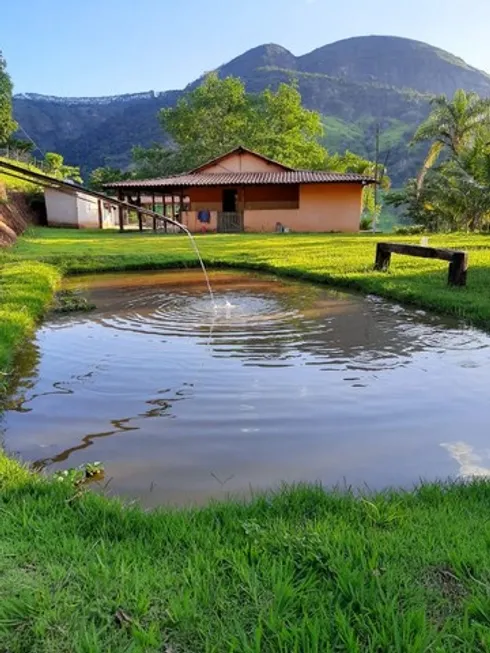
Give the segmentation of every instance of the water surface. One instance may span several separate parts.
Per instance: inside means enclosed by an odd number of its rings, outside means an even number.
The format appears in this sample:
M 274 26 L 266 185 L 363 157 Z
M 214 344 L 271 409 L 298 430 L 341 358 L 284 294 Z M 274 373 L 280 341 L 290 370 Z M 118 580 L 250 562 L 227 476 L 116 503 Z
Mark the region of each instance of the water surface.
M 94 312 L 49 318 L 17 362 L 19 382 L 1 426 L 7 450 L 48 471 L 77 466 L 85 462 L 103 461 L 110 484 L 106 491 L 141 500 L 144 505 L 202 503 L 214 497 L 279 486 L 280 482 L 319 481 L 327 485 L 412 486 L 417 480 L 489 472 L 488 385 L 490 366 L 490 336 L 452 321 L 397 307 L 380 299 L 337 292 L 309 284 L 234 272 L 213 272 L 211 278 L 218 308 L 213 309 L 200 271 L 172 272 L 100 275 L 70 280 L 71 286 L 81 288 L 98 307 Z

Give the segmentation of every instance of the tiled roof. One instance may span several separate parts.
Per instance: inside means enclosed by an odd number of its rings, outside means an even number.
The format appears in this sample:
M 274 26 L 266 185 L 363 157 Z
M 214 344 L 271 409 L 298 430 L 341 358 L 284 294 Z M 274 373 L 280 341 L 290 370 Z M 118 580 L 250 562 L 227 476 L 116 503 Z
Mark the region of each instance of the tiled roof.
M 312 184 L 323 183 L 359 183 L 364 184 L 375 183 L 373 178 L 353 173 L 339 173 L 324 171 L 293 170 L 281 172 L 239 172 L 217 173 L 189 173 L 170 177 L 140 180 L 130 180 L 105 184 L 109 188 L 176 188 L 204 186 L 234 186 L 267 185 Z

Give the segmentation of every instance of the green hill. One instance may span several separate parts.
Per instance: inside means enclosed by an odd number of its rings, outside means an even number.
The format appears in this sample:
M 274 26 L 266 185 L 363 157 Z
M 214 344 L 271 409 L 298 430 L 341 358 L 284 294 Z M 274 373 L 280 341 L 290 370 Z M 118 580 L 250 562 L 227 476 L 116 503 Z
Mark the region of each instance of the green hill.
M 376 125 L 381 127 L 381 157 L 388 162 L 393 182 L 398 185 L 415 172 L 424 154 L 424 148 L 409 148 L 408 144 L 416 126 L 428 113 L 430 98 L 435 94 L 452 95 L 457 88 L 473 90 L 484 96 L 490 96 L 490 77 L 451 54 L 421 42 L 391 36 L 368 36 L 348 39 L 322 47 L 298 58 L 280 45 L 268 44 L 252 49 L 220 67 L 218 71 L 221 76 L 233 75 L 241 78 L 252 93 L 295 79 L 306 107 L 319 111 L 323 115 L 326 129 L 325 142 L 332 151 L 348 149 L 366 156 L 373 157 Z M 131 147 L 165 140 L 157 121 L 156 114 L 160 108 L 174 105 L 184 91 L 149 92 L 102 98 L 61 98 L 32 94 L 19 95 L 14 98 L 15 117 L 43 150 L 58 150 L 69 164 L 82 166 L 85 171 L 101 165 L 125 166 L 129 164 Z M 199 79 L 188 85 L 187 90 L 200 83 Z

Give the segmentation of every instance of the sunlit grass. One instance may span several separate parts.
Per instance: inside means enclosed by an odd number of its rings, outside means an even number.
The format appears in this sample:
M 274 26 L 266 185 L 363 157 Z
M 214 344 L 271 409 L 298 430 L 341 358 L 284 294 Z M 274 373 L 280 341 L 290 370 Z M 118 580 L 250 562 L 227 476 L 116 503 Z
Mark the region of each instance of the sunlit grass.
M 287 488 L 274 495 L 263 495 L 246 505 L 234 500 L 201 509 L 163 510 L 149 514 L 90 493 L 81 496 L 64 485 L 29 476 L 22 468 L 0 456 L 0 649 L 14 653 L 102 652 L 111 651 L 158 652 L 167 651 L 239 653 L 353 651 L 366 652 L 485 651 L 490 633 L 488 588 L 489 584 L 487 531 L 484 518 L 490 499 L 490 485 L 480 481 L 468 486 L 425 486 L 412 493 L 388 493 L 360 499 L 349 494 L 327 493 L 316 487 Z
M 19 263 L 9 263 L 0 268 L 0 373 L 4 373 L 9 368 L 15 351 L 28 336 L 32 335 L 37 322 L 44 312 L 52 299 L 54 291 L 60 279 L 60 272 L 52 266 L 36 262 L 26 261 Z M 0 380 L 0 390 L 4 383 L 3 376 Z
M 17 191 L 27 193 L 39 192 L 40 188 L 39 186 L 19 177 L 14 177 L 4 172 L 3 173 L 0 167 L 0 183 L 4 185 L 9 190 Z M 18 167 L 24 168 L 27 170 L 31 170 L 35 172 L 42 173 L 42 170 L 31 164 L 18 161 L 13 161 L 10 159 L 4 157 L 0 157 L 0 162 L 4 161 L 7 163 L 13 163 Z
M 468 286 L 463 289 L 447 288 L 447 262 L 393 255 L 390 273 L 373 272 L 376 241 L 395 238 L 391 236 L 310 234 L 268 235 L 237 235 L 197 236 L 198 245 L 208 266 L 224 265 L 253 268 L 356 289 L 464 318 L 485 328 L 490 323 L 490 236 L 458 234 L 438 235 L 430 238 L 430 243 L 439 246 L 468 249 L 469 253 Z M 42 260 L 58 266 L 67 273 L 178 267 L 196 265 L 196 258 L 186 236 L 167 236 L 151 234 L 121 234 L 114 232 L 56 230 L 52 229 L 35 229 L 19 240 L 13 249 L 2 255 L 9 260 Z M 415 237 L 395 237 L 400 242 L 418 242 Z

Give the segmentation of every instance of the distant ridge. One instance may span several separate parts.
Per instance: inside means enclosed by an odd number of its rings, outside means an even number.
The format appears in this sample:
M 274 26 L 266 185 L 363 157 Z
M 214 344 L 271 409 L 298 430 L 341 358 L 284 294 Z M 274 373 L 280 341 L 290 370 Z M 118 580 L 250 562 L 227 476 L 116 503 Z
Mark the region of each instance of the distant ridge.
M 418 122 L 427 115 L 430 97 L 439 94 L 452 95 L 459 87 L 490 97 L 490 76 L 450 53 L 422 42 L 393 36 L 370 35 L 350 38 L 326 45 L 298 57 L 280 45 L 271 43 L 258 46 L 238 56 L 216 69 L 220 76 L 233 75 L 242 78 L 250 92 L 258 92 L 268 87 L 276 88 L 279 83 L 296 80 L 305 105 L 323 114 L 326 128 L 326 145 L 333 151 L 349 149 L 365 156 L 373 156 L 375 125 L 380 123 L 382 132 L 382 156 L 388 157 L 390 172 L 395 184 L 400 184 L 417 169 L 423 154 L 420 148 L 408 149 L 407 145 Z M 165 141 L 156 117 L 159 109 L 174 105 L 183 91 L 150 91 L 102 97 L 65 98 L 25 92 L 14 97 L 14 112 L 17 119 L 43 150 L 55 150 L 61 152 L 70 164 L 81 164 L 85 171 L 101 165 L 127 166 L 132 146 Z M 188 85 L 185 91 L 200 84 L 202 77 Z

